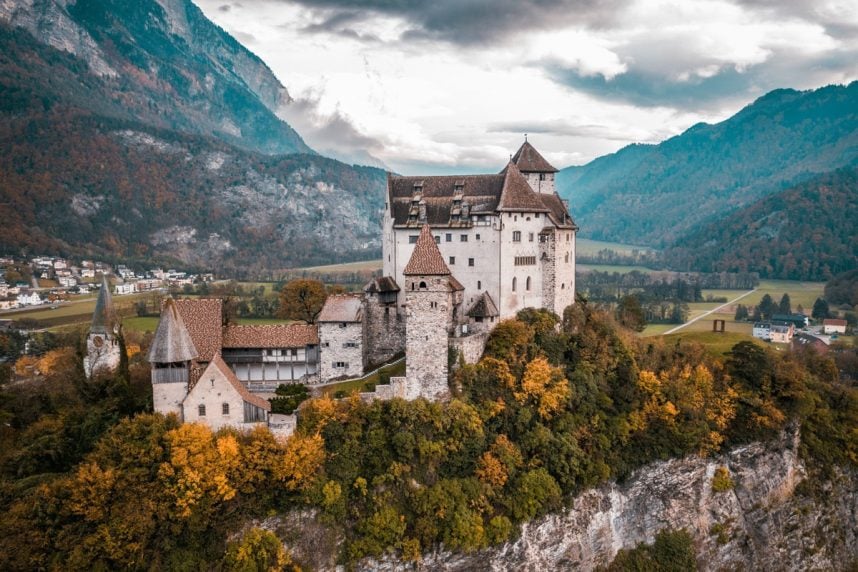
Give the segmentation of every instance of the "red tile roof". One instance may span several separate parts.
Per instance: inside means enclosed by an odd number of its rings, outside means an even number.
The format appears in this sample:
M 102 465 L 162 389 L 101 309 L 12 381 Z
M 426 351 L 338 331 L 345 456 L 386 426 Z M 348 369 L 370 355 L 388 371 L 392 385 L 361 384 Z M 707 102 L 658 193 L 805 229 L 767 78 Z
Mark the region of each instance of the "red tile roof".
M 541 155 L 529 142 L 525 141 L 512 158 L 512 162 L 515 163 L 521 172 L 556 172 L 559 171 L 546 161 Z
M 847 321 L 843 319 L 824 319 L 823 321 L 823 325 L 840 326 L 845 326 L 847 325 Z
M 179 313 L 198 353 L 198 360 L 204 362 L 210 361 L 215 353 L 219 352 L 222 346 L 222 299 L 186 299 L 174 301 Z
M 404 275 L 451 275 L 450 270 L 445 263 L 428 224 L 424 224 L 422 228 L 413 252 L 404 270 Z
M 361 299 L 360 295 L 350 294 L 341 294 L 339 295 L 331 295 L 327 298 L 324 306 L 317 319 L 317 322 L 361 322 Z
M 219 353 L 215 353 L 207 369 L 211 368 L 215 368 L 220 371 L 241 396 L 244 401 L 252 404 L 266 411 L 271 412 L 271 405 L 269 401 L 251 393 L 238 379 L 230 367 L 224 362 Z M 206 376 L 204 372 L 201 377 Z
M 278 325 L 231 325 L 223 328 L 223 348 L 300 348 L 309 345 L 318 345 L 319 341 L 317 325 L 296 324 Z

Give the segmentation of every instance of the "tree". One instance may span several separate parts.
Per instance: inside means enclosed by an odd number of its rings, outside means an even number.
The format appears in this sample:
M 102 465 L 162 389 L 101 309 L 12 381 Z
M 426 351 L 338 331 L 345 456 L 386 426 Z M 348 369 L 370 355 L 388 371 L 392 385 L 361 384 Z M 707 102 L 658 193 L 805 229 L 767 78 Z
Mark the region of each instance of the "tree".
M 822 298 L 817 298 L 813 305 L 812 312 L 812 318 L 819 320 L 821 320 L 829 317 L 830 313 L 828 304 L 826 300 Z
M 318 280 L 302 279 L 296 279 L 286 284 L 280 292 L 278 316 L 286 319 L 301 320 L 308 324 L 314 324 L 323 307 L 327 297 L 327 293 L 324 284 Z
M 758 305 L 761 315 L 763 319 L 770 320 L 772 316 L 778 308 L 769 294 L 765 294 L 761 300 Z
M 291 559 L 280 541 L 274 533 L 270 531 L 254 527 L 247 531 L 240 540 L 234 541 L 228 544 L 224 559 L 225 569 L 231 572 L 258 572 L 281 571 L 291 564 Z
M 778 308 L 778 312 L 781 314 L 787 314 L 787 315 L 792 313 L 791 302 L 790 297 L 788 293 L 784 293 L 779 303 Z
M 743 321 L 748 319 L 749 315 L 748 308 L 742 304 L 738 304 L 734 318 L 735 321 Z
M 637 297 L 633 295 L 626 295 L 619 301 L 617 309 L 617 320 L 623 325 L 636 331 L 642 331 L 646 326 L 646 320 L 643 310 Z

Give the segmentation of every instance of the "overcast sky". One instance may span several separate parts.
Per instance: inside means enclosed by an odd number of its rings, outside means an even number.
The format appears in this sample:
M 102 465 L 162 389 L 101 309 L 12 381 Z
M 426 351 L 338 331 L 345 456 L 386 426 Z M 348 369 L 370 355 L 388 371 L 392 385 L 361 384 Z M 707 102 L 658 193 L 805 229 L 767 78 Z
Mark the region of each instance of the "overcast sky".
M 377 160 L 401 174 L 499 171 L 528 133 L 530 141 L 558 168 L 583 163 L 633 142 L 659 142 L 699 122 L 721 121 L 769 90 L 782 87 L 806 89 L 858 79 L 858 0 L 672 0 L 351 0 L 194 0 L 208 16 L 266 62 L 295 99 L 281 114 L 319 152 L 361 162 Z

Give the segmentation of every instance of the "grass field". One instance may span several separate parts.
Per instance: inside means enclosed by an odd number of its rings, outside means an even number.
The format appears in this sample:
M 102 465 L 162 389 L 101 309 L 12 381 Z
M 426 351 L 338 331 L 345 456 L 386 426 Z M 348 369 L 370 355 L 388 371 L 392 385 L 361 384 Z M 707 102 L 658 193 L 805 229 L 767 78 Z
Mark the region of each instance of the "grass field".
M 30 319 L 39 321 L 45 327 L 51 329 L 88 322 L 92 317 L 96 301 L 96 295 L 92 294 L 75 298 L 68 302 L 61 303 L 55 307 L 51 305 L 44 305 L 36 308 L 1 313 L 0 318 L 16 320 Z M 121 316 L 133 314 L 133 306 L 137 299 L 148 294 L 142 293 L 113 298 L 115 311 Z
M 130 317 L 123 319 L 122 323 L 124 331 L 134 331 L 142 333 L 147 332 L 154 332 L 157 327 L 159 319 L 158 317 Z
M 694 342 L 699 343 L 705 346 L 707 351 L 714 355 L 722 355 L 727 352 L 736 344 L 743 341 L 752 341 L 762 346 L 769 344 L 737 332 L 729 332 L 721 333 L 711 332 L 711 322 L 710 324 L 710 331 L 687 331 L 683 330 L 663 337 L 666 343 L 671 344 L 682 342 Z
M 648 252 L 653 252 L 654 248 L 643 246 L 639 246 L 610 242 L 606 242 L 580 238 L 576 240 L 576 252 L 581 255 L 586 256 L 595 256 L 599 251 L 606 250 L 610 250 L 625 256 L 631 256 L 635 250 L 641 253 Z
M 382 259 L 362 261 L 338 264 L 310 267 L 290 269 L 290 273 L 305 271 L 309 272 L 330 273 L 345 272 L 368 271 L 374 271 L 382 269 Z
M 607 265 L 585 264 L 576 264 L 576 272 L 582 272 L 595 271 L 625 274 L 634 270 L 645 273 L 655 272 L 653 270 L 642 266 L 618 265 Z

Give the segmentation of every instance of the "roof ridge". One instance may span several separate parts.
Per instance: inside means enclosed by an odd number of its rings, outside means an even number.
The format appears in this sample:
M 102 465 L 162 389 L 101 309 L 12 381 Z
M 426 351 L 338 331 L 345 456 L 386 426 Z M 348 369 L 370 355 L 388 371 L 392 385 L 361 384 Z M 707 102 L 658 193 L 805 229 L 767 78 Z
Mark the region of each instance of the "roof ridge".
M 219 350 L 213 356 L 210 365 L 217 367 L 226 378 L 229 383 L 236 389 L 241 396 L 243 400 L 269 412 L 271 411 L 271 406 L 270 402 L 252 393 L 242 384 L 233 371 L 223 359 Z
M 501 173 L 504 174 L 504 182 L 497 208 L 498 211 L 507 210 L 537 212 L 550 212 L 538 195 L 532 188 L 514 162 L 510 161 Z
M 522 172 L 558 172 L 558 169 L 554 167 L 526 140 L 525 141 L 511 159 Z

